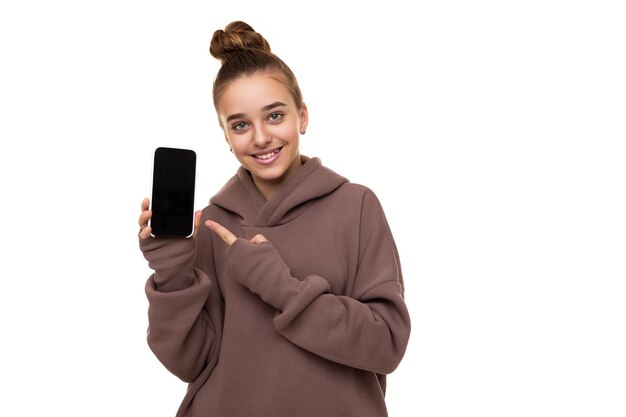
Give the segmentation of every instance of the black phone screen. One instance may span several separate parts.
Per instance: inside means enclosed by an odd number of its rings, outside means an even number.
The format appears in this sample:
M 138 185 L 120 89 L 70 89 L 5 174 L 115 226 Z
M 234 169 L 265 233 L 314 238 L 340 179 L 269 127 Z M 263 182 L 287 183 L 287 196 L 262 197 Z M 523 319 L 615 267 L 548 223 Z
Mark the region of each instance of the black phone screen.
M 150 223 L 153 236 L 179 236 L 188 237 L 193 234 L 194 197 L 196 166 L 196 155 L 194 151 L 186 149 L 160 147 L 155 150 L 154 156 L 152 194 L 152 217 Z

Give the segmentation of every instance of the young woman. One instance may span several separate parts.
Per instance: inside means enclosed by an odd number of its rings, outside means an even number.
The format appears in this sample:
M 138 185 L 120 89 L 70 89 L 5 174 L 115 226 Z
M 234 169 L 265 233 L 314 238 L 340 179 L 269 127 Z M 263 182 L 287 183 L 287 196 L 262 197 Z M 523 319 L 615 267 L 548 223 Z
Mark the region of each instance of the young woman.
M 234 22 L 213 34 L 210 52 L 223 63 L 214 82 L 213 98 L 219 121 L 230 149 L 242 166 L 197 216 L 193 239 L 151 238 L 149 200 L 144 198 L 140 218 L 140 247 L 154 274 L 147 280 L 146 291 L 149 302 L 149 346 L 166 368 L 190 385 L 177 416 L 360 417 L 385 417 L 385 375 L 393 371 L 401 361 L 408 342 L 410 326 L 397 250 L 379 201 L 370 189 L 353 183 L 322 165 L 320 159 L 303 156 L 299 151 L 299 136 L 305 133 L 309 114 L 292 71 L 271 51 L 267 41 L 244 22 Z

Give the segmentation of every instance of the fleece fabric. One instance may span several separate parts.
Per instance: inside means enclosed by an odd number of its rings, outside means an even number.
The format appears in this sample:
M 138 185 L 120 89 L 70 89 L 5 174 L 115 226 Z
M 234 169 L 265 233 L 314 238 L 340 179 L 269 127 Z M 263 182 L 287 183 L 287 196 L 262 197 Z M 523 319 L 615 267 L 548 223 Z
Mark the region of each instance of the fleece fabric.
M 396 246 L 379 200 L 370 189 L 353 183 L 322 165 L 320 159 L 303 157 L 303 166 L 268 202 L 256 188 L 248 172 L 242 167 L 211 200 L 203 212 L 203 222 L 208 219 L 217 221 L 239 237 L 230 248 L 203 224 L 196 239 L 152 238 L 140 241 L 140 247 L 153 272 L 146 284 L 149 327 L 147 338 L 150 348 L 165 367 L 190 385 L 178 412 L 177 417 L 382 417 L 387 416 L 385 402 L 386 376 L 398 366 L 406 350 L 410 332 L 410 318 L 404 299 L 404 285 Z M 257 234 L 263 234 L 270 242 L 255 244 L 248 241 Z

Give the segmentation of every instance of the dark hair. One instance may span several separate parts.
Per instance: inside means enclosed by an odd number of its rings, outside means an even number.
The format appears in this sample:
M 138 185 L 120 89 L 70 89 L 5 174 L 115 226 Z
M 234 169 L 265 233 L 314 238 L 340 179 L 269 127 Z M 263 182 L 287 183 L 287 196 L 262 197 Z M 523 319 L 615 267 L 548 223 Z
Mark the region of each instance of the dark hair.
M 210 52 L 212 56 L 220 60 L 222 64 L 213 85 L 213 99 L 214 105 L 217 109 L 217 103 L 224 89 L 233 81 L 242 76 L 263 72 L 273 72 L 280 75 L 291 94 L 299 111 L 303 105 L 302 95 L 296 77 L 288 66 L 272 52 L 269 44 L 263 36 L 246 23 L 241 21 L 234 21 L 227 25 L 224 30 L 219 29 L 214 32 L 210 46 Z

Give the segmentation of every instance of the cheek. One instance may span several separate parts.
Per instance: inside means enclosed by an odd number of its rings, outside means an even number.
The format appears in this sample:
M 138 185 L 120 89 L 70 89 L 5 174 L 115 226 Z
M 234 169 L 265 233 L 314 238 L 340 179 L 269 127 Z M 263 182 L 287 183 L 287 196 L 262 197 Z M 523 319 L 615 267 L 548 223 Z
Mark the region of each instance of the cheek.
M 238 155 L 245 152 L 247 148 L 249 141 L 245 136 L 246 135 L 242 136 L 237 135 L 239 136 L 231 137 L 229 138 L 230 148 L 231 146 L 233 153 L 237 154 Z
M 293 140 L 297 137 L 299 132 L 297 127 L 290 123 L 284 123 L 273 127 L 272 132 L 275 137 L 282 140 Z

